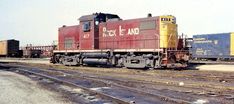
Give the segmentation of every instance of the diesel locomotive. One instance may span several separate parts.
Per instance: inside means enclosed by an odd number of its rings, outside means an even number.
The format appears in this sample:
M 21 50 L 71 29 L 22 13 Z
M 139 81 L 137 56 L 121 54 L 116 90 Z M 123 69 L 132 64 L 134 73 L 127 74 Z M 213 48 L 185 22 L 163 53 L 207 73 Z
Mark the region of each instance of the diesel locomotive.
M 79 18 L 79 25 L 69 26 L 63 26 L 58 29 L 58 49 L 53 51 L 53 54 L 51 58 L 51 63 L 58 63 L 66 65 L 98 65 L 111 66 L 133 68 L 149 68 L 182 67 L 186 67 L 188 59 L 188 53 L 181 48 L 182 43 L 178 37 L 176 19 L 174 16 L 170 15 L 157 16 L 153 16 L 150 14 L 144 18 L 131 19 L 127 20 L 122 20 L 118 15 L 105 13 L 95 13 L 90 15 L 86 15 Z

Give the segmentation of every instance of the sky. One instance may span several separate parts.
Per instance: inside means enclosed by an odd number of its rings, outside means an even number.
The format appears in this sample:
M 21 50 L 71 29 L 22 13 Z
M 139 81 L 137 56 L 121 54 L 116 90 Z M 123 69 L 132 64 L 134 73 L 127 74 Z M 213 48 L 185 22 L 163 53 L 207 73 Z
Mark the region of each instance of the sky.
M 64 25 L 75 25 L 79 24 L 78 19 L 80 16 L 98 12 L 118 14 L 122 19 L 129 19 L 146 17 L 149 12 L 154 16 L 167 15 L 173 15 L 177 17 L 178 31 L 179 35 L 183 33 L 190 37 L 196 34 L 221 33 L 228 32 L 234 32 L 234 14 L 233 12 L 234 8 L 233 3 L 234 5 L 234 0 L 0 0 L 0 40 L 13 39 L 20 40 L 20 45 L 23 46 L 27 44 L 40 45 L 49 45 L 56 41 L 58 37 L 58 28 Z

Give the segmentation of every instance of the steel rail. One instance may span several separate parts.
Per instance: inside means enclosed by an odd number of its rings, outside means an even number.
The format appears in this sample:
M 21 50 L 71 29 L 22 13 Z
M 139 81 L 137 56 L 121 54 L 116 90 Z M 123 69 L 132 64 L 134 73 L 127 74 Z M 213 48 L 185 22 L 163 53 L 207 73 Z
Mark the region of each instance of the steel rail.
M 120 85 L 116 83 L 112 82 L 114 81 L 110 82 L 110 81 L 107 82 L 103 80 L 97 79 L 97 77 L 91 78 L 93 77 L 83 76 L 74 76 L 77 77 L 90 80 L 101 82 L 106 84 L 109 85 L 122 88 L 125 89 L 127 89 L 134 92 L 141 94 L 148 95 L 162 99 L 166 100 L 164 101 L 169 101 L 174 103 L 185 104 L 189 104 L 193 103 L 185 100 L 173 98 L 166 96 L 158 94 L 154 94 L 149 92 L 145 92 L 135 88 L 133 88 L 126 86 Z M 57 72 L 58 72 L 65 75 L 73 75 L 68 73 L 67 73 L 57 70 L 56 71 Z M 44 70 L 42 71 L 46 71 L 48 70 Z M 55 72 L 55 71 L 51 71 L 51 72 Z
M 37 72 L 29 71 L 31 70 L 21 69 L 24 68 L 28 68 L 33 69 L 33 67 L 27 67 L 19 65 L 16 65 L 16 67 L 22 67 L 20 68 L 15 68 L 15 70 L 17 70 L 31 74 L 32 74 L 50 79 L 54 81 L 59 82 L 64 84 L 69 85 L 80 88 L 88 92 L 94 93 L 104 98 L 106 98 L 110 100 L 112 100 L 118 103 L 119 104 L 130 104 L 130 102 L 122 100 L 113 96 L 103 93 L 96 91 L 90 89 L 76 84 L 71 82 L 59 79 L 58 78 L 43 74 Z M 192 102 L 187 101 L 180 99 L 173 98 L 166 96 L 158 94 L 154 94 L 149 92 L 145 92 L 135 88 L 133 88 L 126 86 L 120 85 L 116 83 L 115 84 L 112 80 L 111 84 L 110 81 L 107 82 L 103 80 L 99 79 L 98 80 L 95 76 L 94 78 L 86 76 L 75 76 L 78 77 L 85 79 L 101 82 L 106 84 L 109 85 L 122 88 L 125 89 L 127 89 L 134 92 L 141 94 L 148 95 L 162 99 L 166 101 L 169 101 L 173 103 L 186 104 L 191 104 Z M 66 75 L 73 75 L 62 71 L 56 70 L 57 71 L 45 70 L 41 70 L 37 68 L 37 70 L 44 72 L 57 72 Z
M 110 95 L 105 94 L 101 92 L 95 91 L 90 89 L 76 84 L 71 82 L 59 79 L 54 77 L 39 73 L 23 69 L 16 68 L 15 70 L 16 70 L 26 73 L 32 74 L 38 76 L 43 77 L 47 79 L 53 80 L 53 81 L 61 83 L 72 86 L 77 87 L 84 90 L 85 91 L 89 92 L 90 93 L 97 94 L 97 95 L 102 97 L 103 98 L 110 100 L 118 104 L 130 104 L 130 102 L 120 99 Z

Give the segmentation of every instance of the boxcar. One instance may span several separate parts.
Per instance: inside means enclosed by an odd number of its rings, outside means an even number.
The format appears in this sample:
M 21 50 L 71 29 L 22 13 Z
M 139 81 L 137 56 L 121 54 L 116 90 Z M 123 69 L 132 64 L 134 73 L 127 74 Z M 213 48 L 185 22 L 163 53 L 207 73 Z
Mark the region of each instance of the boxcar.
M 192 58 L 201 59 L 209 59 L 213 60 L 222 59 L 233 59 L 234 57 L 234 33 L 219 33 L 217 34 L 208 34 L 194 35 L 193 37 L 193 41 L 191 50 L 192 54 Z
M 6 40 L 0 41 L 0 56 L 11 57 L 18 57 L 19 55 L 18 51 L 19 53 L 19 41 L 17 40 L 11 39 L 13 40 Z

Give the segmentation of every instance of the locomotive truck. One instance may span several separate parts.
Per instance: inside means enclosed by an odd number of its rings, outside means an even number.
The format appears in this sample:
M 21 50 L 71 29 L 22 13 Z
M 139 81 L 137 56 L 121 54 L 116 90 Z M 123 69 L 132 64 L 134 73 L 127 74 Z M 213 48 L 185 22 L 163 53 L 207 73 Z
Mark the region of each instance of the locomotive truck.
M 97 65 L 112 66 L 132 68 L 144 68 L 181 67 L 185 67 L 188 60 L 188 56 L 187 52 L 182 50 L 177 47 L 182 45 L 178 37 L 176 19 L 174 16 L 170 15 L 156 16 L 148 15 L 148 17 L 142 18 L 132 19 L 126 20 L 122 20 L 118 15 L 105 13 L 95 13 L 90 15 L 86 15 L 79 18 L 79 25 L 69 26 L 65 26 L 65 25 L 58 29 L 58 49 L 53 51 L 53 54 L 51 58 L 51 63 L 58 63 L 66 65 Z

